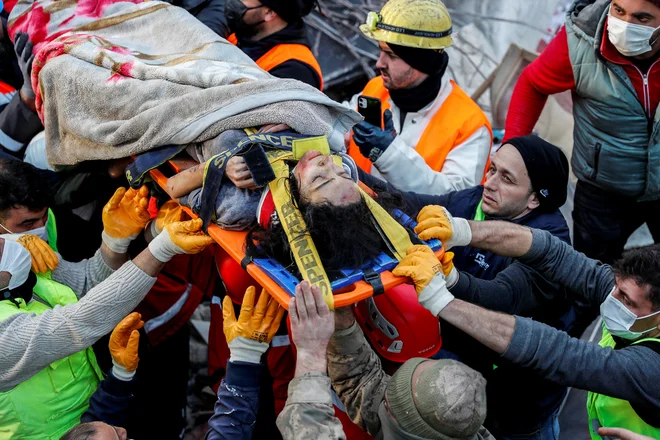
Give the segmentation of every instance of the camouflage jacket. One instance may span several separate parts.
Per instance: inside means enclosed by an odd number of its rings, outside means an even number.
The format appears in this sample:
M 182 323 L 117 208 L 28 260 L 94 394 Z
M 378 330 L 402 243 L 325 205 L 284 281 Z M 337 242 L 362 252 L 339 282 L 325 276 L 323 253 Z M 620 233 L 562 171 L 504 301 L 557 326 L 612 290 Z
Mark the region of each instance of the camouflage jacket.
M 378 413 L 379 406 L 383 399 L 390 377 L 383 371 L 380 359 L 369 345 L 360 327 L 355 323 L 351 328 L 335 331 L 328 348 L 328 372 L 334 389 L 346 409 L 348 415 L 354 423 L 374 436 L 382 429 Z
M 383 371 L 380 359 L 368 343 L 360 327 L 355 322 L 352 327 L 334 332 L 328 348 L 328 372 L 334 389 L 346 409 L 348 415 L 352 421 L 368 432 L 375 438 L 382 438 L 381 425 L 378 410 L 391 377 Z M 473 440 L 496 440 L 483 425 Z
M 309 373 L 296 377 L 289 383 L 288 396 L 284 409 L 277 418 L 277 425 L 284 440 L 312 439 L 319 440 L 346 440 L 341 422 L 335 417 L 330 388 L 331 384 L 328 375 L 321 373 Z

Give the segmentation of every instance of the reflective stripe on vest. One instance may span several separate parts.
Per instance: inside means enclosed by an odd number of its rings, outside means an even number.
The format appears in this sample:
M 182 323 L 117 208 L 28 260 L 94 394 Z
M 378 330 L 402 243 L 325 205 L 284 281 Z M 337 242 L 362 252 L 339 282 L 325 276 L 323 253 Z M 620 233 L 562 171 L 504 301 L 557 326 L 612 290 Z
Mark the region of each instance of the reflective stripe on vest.
M 490 123 L 484 113 L 474 101 L 452 80 L 451 82 L 452 90 L 448 97 L 432 118 L 420 138 L 415 148 L 416 152 L 423 157 L 427 165 L 436 172 L 440 172 L 448 155 L 452 149 L 464 142 L 483 126 L 487 127 L 492 137 L 492 131 Z M 378 76 L 369 81 L 361 94 L 380 99 L 382 114 L 390 108 L 389 91 L 384 87 L 382 77 Z M 348 152 L 360 168 L 369 173 L 372 165 L 371 161 L 360 153 L 359 148 L 351 138 L 350 146 Z M 484 167 L 484 177 L 490 165 L 490 157 Z
M 323 90 L 324 84 L 322 72 L 320 65 L 310 49 L 306 46 L 301 44 L 278 44 L 254 62 L 259 66 L 259 67 L 268 72 L 280 65 L 288 61 L 294 60 L 299 61 L 308 65 L 317 73 L 320 81 L 320 90 Z M 231 34 L 226 40 L 237 46 L 238 42 L 235 34 Z
M 88 408 L 90 398 L 97 389 L 99 380 L 103 377 L 91 347 L 54 362 L 30 378 L 9 391 L 0 393 L 0 438 L 21 438 L 58 439 L 71 428 L 79 423 L 82 415 Z M 30 314 L 41 314 L 57 305 L 64 306 L 78 301 L 74 292 L 68 287 L 52 280 L 50 273 L 37 275 L 37 282 L 34 288 L 34 293 L 51 306 L 32 299 L 27 305 L 22 299 L 17 300 L 18 306 L 10 301 L 0 301 L 0 322 L 13 315 L 21 313 Z M 55 243 L 57 239 L 55 217 L 49 209 L 48 227 L 49 241 Z
M 596 430 L 598 426 L 623 428 L 656 439 L 660 439 L 660 428 L 656 428 L 643 421 L 636 413 L 628 401 L 590 392 L 587 401 L 587 408 L 589 420 L 589 427 L 592 440 L 601 440 L 601 437 L 597 434 Z M 603 335 L 599 345 L 602 347 L 609 347 L 614 348 L 616 343 L 603 324 Z M 646 338 L 635 342 L 633 345 L 646 341 L 655 341 L 660 343 L 660 339 L 656 338 Z

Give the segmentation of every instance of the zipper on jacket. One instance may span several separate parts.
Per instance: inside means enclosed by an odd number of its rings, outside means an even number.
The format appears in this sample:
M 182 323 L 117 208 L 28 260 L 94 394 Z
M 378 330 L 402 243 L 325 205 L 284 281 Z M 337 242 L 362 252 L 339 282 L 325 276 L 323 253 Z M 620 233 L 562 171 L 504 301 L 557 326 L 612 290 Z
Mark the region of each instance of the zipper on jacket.
M 595 180 L 597 176 L 599 164 L 599 157 L 601 152 L 602 144 L 600 143 L 596 143 L 594 150 L 596 151 L 594 153 L 593 170 L 590 177 L 594 180 Z
M 643 73 L 636 65 L 632 64 L 633 67 L 638 71 L 641 76 L 643 80 L 643 106 L 648 118 L 652 119 L 654 115 L 652 113 L 650 97 L 650 92 L 648 75 L 658 61 L 657 59 L 649 68 L 646 73 Z

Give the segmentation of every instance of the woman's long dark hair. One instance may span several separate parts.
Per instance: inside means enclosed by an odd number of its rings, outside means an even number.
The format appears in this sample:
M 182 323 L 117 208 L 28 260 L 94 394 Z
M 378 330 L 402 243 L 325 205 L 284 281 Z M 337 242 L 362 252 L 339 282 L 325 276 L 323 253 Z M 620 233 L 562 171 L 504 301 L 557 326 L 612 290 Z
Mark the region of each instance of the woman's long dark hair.
M 326 270 L 335 270 L 349 268 L 360 268 L 369 260 L 383 252 L 388 252 L 388 246 L 375 226 L 372 214 L 363 198 L 357 203 L 345 206 L 333 206 L 328 203 L 314 204 L 301 201 L 297 182 L 293 175 L 290 178 L 291 197 L 295 201 L 307 225 L 307 230 L 315 244 L 320 257 Z M 275 258 L 280 264 L 295 270 L 295 265 L 287 237 L 281 223 L 270 224 L 268 230 L 258 225 L 249 232 L 246 241 L 246 253 L 254 258 L 267 257 Z M 391 216 L 396 208 L 415 218 L 417 213 L 411 211 L 400 193 L 380 191 L 376 200 Z M 408 230 L 414 243 L 420 243 L 412 232 Z

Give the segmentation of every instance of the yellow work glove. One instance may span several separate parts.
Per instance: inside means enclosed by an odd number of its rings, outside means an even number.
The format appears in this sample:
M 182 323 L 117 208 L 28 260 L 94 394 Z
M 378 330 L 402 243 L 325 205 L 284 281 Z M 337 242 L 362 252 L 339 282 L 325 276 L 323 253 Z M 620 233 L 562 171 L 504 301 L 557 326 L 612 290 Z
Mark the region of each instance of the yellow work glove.
M 395 276 L 406 276 L 413 280 L 420 304 L 436 316 L 454 299 L 453 295 L 447 290 L 445 281 L 442 270 L 442 265 L 433 252 L 428 246 L 422 245 L 414 245 L 407 249 L 407 255 L 399 263 L 392 272 Z
M 149 191 L 147 187 L 143 185 L 139 190 L 118 188 L 112 197 L 105 206 L 102 213 L 102 219 L 104 227 L 102 234 L 104 244 L 112 251 L 121 254 L 126 253 L 130 244 L 146 226 L 150 218 L 147 208 L 149 197 Z
M 133 378 L 139 362 L 138 351 L 140 335 L 138 330 L 143 327 L 144 324 L 139 313 L 133 312 L 123 319 L 115 328 L 112 333 L 110 338 L 109 347 L 113 362 L 113 375 L 118 379 L 125 381 L 129 381 Z
M 154 238 L 168 225 L 172 223 L 188 220 L 189 218 L 181 205 L 173 200 L 170 200 L 161 206 L 155 220 L 151 222 L 151 233 Z
M 256 305 L 254 307 L 255 288 L 250 285 L 244 296 L 238 320 L 236 319 L 232 302 L 230 296 L 225 296 L 223 303 L 223 330 L 231 352 L 230 361 L 239 361 L 253 363 L 260 363 L 261 356 L 268 348 L 270 342 L 279 328 L 285 310 L 264 288 Z
M 455 246 L 465 246 L 470 244 L 472 237 L 471 229 L 467 220 L 461 218 L 453 217 L 446 209 L 441 206 L 435 205 L 430 205 L 423 208 L 417 216 L 417 225 L 414 230 L 420 239 L 426 241 L 434 238 L 441 240 L 446 250 L 448 250 Z
M 55 269 L 58 265 L 59 261 L 57 256 L 53 250 L 45 241 L 33 234 L 24 234 L 16 241 L 21 244 L 30 253 L 32 261 L 32 271 L 38 274 L 42 274 Z
M 446 283 L 448 288 L 452 288 L 458 281 L 459 277 L 459 273 L 455 267 L 453 262 L 454 252 L 445 252 L 441 260 L 442 268 Z
M 172 223 L 166 226 L 161 233 L 150 242 L 148 247 L 153 256 L 160 261 L 164 263 L 168 262 L 174 256 L 180 254 L 195 254 L 200 252 L 213 242 L 213 239 L 204 233 L 202 229 L 203 221 L 198 219 Z

